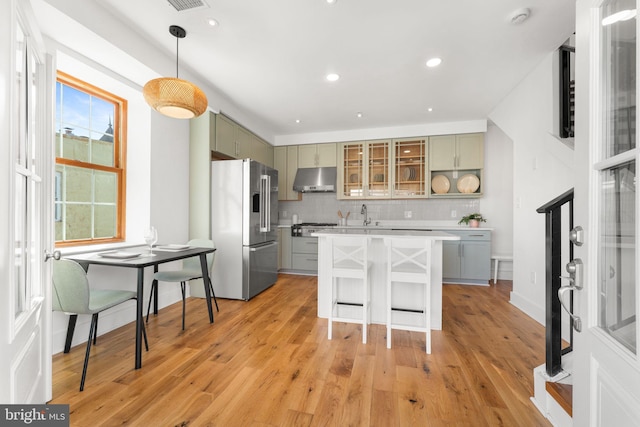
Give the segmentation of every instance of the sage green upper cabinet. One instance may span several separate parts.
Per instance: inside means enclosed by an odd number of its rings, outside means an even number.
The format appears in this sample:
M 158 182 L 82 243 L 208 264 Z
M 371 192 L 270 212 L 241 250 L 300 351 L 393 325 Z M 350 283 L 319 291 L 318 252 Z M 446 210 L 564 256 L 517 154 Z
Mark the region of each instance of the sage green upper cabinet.
M 223 115 L 218 114 L 216 118 L 215 146 L 213 150 L 229 157 L 242 159 L 249 158 L 256 160 L 268 166 L 273 166 L 273 147 L 245 128 Z
M 273 154 L 274 147 L 270 144 L 262 140 L 255 136 L 254 135 L 255 143 L 258 148 L 257 153 L 258 151 L 258 155 L 256 158 L 262 163 L 268 166 L 273 167 L 274 152 Z
M 254 140 L 253 136 L 250 132 L 243 128 L 238 126 L 236 130 L 237 134 L 236 138 L 237 144 L 237 158 L 245 159 L 246 158 L 250 158 L 258 160 L 255 156 L 254 151 Z
M 216 115 L 215 144 L 214 151 L 227 155 L 234 158 L 238 158 L 237 143 L 237 133 L 238 125 L 226 117 L 220 114 Z
M 298 146 L 280 146 L 274 148 L 273 163 L 274 168 L 278 171 L 278 200 L 282 201 L 291 200 L 300 200 L 300 193 L 293 191 L 293 184 L 297 170 L 298 154 Z
M 484 135 L 480 133 L 437 136 L 429 137 L 429 164 L 431 189 L 430 196 L 435 198 L 457 197 L 468 198 L 481 197 L 483 193 L 484 147 Z
M 298 167 L 301 168 L 324 167 L 337 166 L 337 144 L 333 143 L 327 143 L 325 144 L 307 144 L 298 146 Z
M 434 171 L 439 170 L 449 170 L 482 169 L 484 166 L 484 159 L 483 155 L 484 149 L 484 138 L 482 133 L 468 134 L 436 136 L 429 137 L 429 162 L 430 170 Z

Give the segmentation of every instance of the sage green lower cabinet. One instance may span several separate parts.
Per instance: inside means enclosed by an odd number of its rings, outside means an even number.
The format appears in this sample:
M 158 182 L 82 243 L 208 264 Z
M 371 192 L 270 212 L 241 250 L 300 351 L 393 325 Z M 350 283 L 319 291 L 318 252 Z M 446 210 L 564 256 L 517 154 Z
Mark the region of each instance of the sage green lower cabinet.
M 281 227 L 278 229 L 279 245 L 279 261 L 278 269 L 291 269 L 292 259 L 292 253 L 291 242 L 292 244 L 291 227 Z
M 447 233 L 458 235 L 462 238 L 458 241 L 443 241 L 443 283 L 454 283 L 484 285 L 488 285 L 491 275 L 491 232 L 488 230 L 446 230 Z
M 291 269 L 294 270 L 316 274 L 318 270 L 318 239 L 315 237 L 292 237 L 292 250 Z

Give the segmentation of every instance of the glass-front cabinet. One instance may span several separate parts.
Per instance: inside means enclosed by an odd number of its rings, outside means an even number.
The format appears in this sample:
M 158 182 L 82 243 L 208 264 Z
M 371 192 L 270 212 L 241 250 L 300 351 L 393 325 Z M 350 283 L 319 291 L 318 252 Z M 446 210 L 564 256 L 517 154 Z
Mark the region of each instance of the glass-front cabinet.
M 339 191 L 337 195 L 339 199 L 356 198 L 390 198 L 390 140 L 379 140 L 377 141 L 364 141 L 341 143 L 339 150 L 339 166 L 342 172 L 338 174 L 338 183 Z
M 341 143 L 338 148 L 338 199 L 354 198 L 359 199 L 397 199 L 450 197 L 454 198 L 481 197 L 483 192 L 484 148 L 484 135 L 480 133 L 471 134 L 413 137 L 401 138 L 390 140 L 357 141 Z
M 427 157 L 427 138 L 411 138 L 407 139 L 397 139 L 393 141 L 393 166 L 392 197 L 397 198 L 422 198 L 427 197 L 427 193 L 425 184 Z

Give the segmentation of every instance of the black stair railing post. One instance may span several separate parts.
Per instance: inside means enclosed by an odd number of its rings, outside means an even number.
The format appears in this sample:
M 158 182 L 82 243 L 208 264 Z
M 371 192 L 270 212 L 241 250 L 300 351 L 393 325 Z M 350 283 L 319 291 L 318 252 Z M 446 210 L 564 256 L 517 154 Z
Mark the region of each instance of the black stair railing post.
M 562 236 L 563 231 L 562 224 L 562 206 L 570 201 L 569 225 L 573 224 L 572 212 L 573 188 L 538 209 L 537 213 L 545 213 L 545 338 L 546 342 L 545 353 L 546 372 L 551 378 L 561 372 L 562 352 L 562 308 L 557 294 L 561 286 Z
M 561 285 L 560 281 L 561 237 L 561 213 L 559 208 L 555 208 L 546 214 L 546 257 L 546 330 L 546 370 L 548 375 L 555 376 L 561 369 L 561 348 L 561 305 L 557 294 Z

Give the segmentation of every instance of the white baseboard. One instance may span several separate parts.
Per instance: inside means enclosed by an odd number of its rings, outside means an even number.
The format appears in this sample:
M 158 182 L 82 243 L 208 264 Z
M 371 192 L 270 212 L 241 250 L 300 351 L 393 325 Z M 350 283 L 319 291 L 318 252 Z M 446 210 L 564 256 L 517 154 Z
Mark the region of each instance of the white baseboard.
M 538 322 L 543 325 L 545 324 L 545 308 L 538 305 L 534 303 L 528 299 L 523 297 L 523 296 L 512 291 L 510 294 L 510 303 L 518 308 L 526 314 Z

